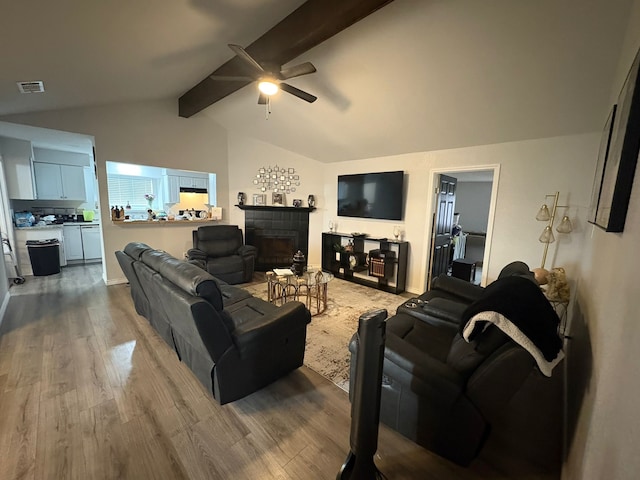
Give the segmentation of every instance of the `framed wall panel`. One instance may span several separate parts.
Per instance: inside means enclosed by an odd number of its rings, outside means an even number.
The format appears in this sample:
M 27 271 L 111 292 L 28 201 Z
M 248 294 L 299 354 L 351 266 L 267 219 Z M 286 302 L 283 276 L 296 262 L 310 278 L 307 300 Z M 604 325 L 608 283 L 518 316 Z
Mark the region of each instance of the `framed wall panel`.
M 640 50 L 636 55 L 617 102 L 617 110 L 613 125 L 608 155 L 605 162 L 595 220 L 595 224 L 609 232 L 623 232 L 640 146 L 640 79 L 638 75 L 640 64 Z
M 602 134 L 598 155 L 593 185 L 590 205 L 587 219 L 589 223 L 596 223 L 596 215 L 601 193 L 604 170 L 609 152 L 613 125 L 616 115 L 617 105 L 613 105 L 604 127 Z

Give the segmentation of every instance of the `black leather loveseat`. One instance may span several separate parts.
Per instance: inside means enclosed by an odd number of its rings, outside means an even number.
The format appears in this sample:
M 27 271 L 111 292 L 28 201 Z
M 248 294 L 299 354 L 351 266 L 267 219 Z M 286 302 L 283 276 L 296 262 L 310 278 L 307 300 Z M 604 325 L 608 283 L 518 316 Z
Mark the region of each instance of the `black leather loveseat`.
M 561 342 L 556 333 L 558 318 L 540 290 L 526 264 L 516 262 L 504 268 L 499 279 L 484 289 L 457 278 L 442 277 L 435 281 L 430 291 L 401 305 L 394 316 L 387 320 L 382 382 L 380 420 L 413 441 L 461 465 L 467 465 L 477 456 L 494 426 L 509 430 L 504 412 L 513 408 L 522 410 L 531 418 L 544 414 L 533 398 L 525 398 L 525 405 L 514 406 L 514 400 L 531 383 L 544 387 L 545 378 L 536 367 L 536 361 L 532 355 L 494 324 L 479 323 L 467 342 L 463 337 L 463 331 L 469 319 L 488 309 L 497 309 L 511 317 L 533 320 L 534 328 L 533 336 L 540 332 L 551 357 L 559 361 L 562 357 Z M 350 342 L 352 390 L 358 344 L 355 338 Z M 533 437 L 539 442 L 544 440 L 549 444 L 560 438 L 547 431 Z M 525 444 L 527 440 L 506 432 L 507 441 Z
M 129 282 L 136 311 L 147 319 L 157 332 L 176 353 L 221 405 L 241 398 L 265 386 L 303 364 L 307 325 L 310 321 L 310 313 L 301 302 L 291 302 L 279 307 L 252 296 L 242 289 L 225 284 L 195 265 L 175 258 L 165 252 L 153 249 L 143 243 L 130 243 L 121 251 L 117 251 L 116 256 Z

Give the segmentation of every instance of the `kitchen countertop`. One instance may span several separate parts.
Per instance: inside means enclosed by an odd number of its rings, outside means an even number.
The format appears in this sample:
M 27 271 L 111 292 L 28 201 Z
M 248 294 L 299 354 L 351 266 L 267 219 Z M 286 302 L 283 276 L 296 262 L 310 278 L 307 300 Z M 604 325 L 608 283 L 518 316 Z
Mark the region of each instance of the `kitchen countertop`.
M 41 230 L 50 229 L 58 229 L 64 226 L 74 225 L 81 226 L 99 226 L 101 222 L 97 221 L 91 222 L 66 222 L 62 224 L 51 224 L 30 226 L 20 227 L 15 227 L 16 230 L 22 230 L 43 229 Z
M 100 225 L 100 222 L 98 221 L 93 221 L 91 222 L 64 222 L 63 225 L 66 226 L 72 226 L 76 225 L 83 226 L 93 226 Z
M 157 226 L 162 225 L 187 225 L 197 223 L 214 223 L 219 222 L 219 220 L 209 219 L 180 220 L 157 220 L 131 220 L 113 221 L 112 224 L 120 226 L 149 225 L 153 225 Z
M 45 225 L 27 226 L 15 227 L 15 230 L 19 231 L 26 230 L 45 230 L 49 229 L 52 230 L 56 229 L 60 229 L 64 226 L 61 224 L 47 224 L 49 225 Z

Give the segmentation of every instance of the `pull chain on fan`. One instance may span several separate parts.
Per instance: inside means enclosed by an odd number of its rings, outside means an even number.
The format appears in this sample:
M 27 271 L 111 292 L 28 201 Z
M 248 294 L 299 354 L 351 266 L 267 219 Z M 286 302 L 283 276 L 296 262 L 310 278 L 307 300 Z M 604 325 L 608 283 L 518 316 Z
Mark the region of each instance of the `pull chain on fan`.
M 270 97 L 267 97 L 265 104 L 265 120 L 268 120 L 271 113 L 271 110 Z

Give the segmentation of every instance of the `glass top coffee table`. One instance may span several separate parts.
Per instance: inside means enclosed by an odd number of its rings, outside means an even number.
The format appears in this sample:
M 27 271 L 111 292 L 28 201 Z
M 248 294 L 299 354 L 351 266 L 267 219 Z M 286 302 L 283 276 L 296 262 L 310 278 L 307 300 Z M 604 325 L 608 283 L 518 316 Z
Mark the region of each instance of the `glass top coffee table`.
M 288 269 L 278 269 L 266 273 L 267 279 L 267 291 L 268 301 L 275 304 L 282 304 L 293 300 L 305 302 L 306 306 L 313 316 L 323 313 L 327 309 L 328 291 L 328 284 L 334 277 L 334 274 L 317 269 L 309 268 L 303 275 L 297 276 Z

